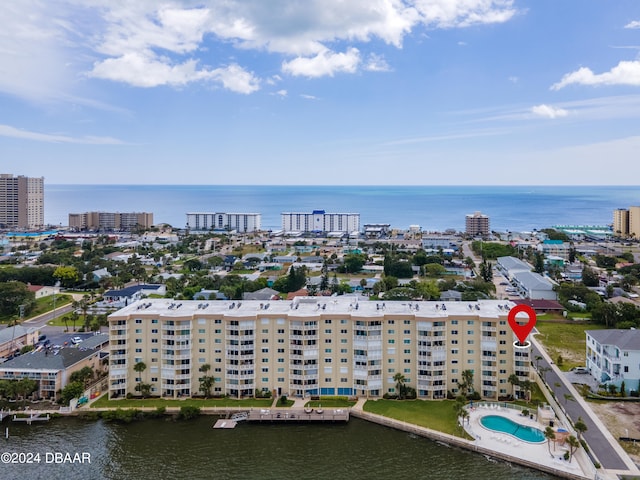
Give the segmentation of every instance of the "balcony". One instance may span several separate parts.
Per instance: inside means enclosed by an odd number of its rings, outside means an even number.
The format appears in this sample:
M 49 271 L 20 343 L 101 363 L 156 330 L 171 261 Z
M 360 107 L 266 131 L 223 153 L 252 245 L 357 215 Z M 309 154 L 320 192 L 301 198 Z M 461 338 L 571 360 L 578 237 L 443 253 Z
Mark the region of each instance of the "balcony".
M 427 375 L 418 375 L 417 378 L 419 382 L 422 381 L 432 382 L 439 381 L 446 381 L 446 375 L 435 375 L 431 376 Z
M 128 340 L 128 334 L 124 333 L 126 334 L 115 335 L 111 335 L 111 333 L 109 338 L 111 340 L 109 341 Z
M 127 354 L 110 354 L 109 356 L 110 360 L 114 361 L 119 360 L 125 360 L 129 357 L 128 356 Z

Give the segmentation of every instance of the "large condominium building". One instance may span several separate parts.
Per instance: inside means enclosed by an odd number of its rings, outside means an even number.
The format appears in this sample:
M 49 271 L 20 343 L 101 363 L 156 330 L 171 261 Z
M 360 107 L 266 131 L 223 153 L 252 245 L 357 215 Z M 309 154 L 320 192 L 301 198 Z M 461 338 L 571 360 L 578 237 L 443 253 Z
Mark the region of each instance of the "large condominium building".
M 153 213 L 139 212 L 126 213 L 102 212 L 87 212 L 83 213 L 69 213 L 69 227 L 78 230 L 96 230 L 119 231 L 129 231 L 138 228 L 143 228 L 147 229 L 153 225 Z
M 467 235 L 478 236 L 485 236 L 489 235 L 490 231 L 490 224 L 489 217 L 485 215 L 478 211 L 473 214 L 466 215 L 465 226 L 466 226 L 465 230 Z
M 35 178 L 22 176 L 14 176 L 10 174 L 0 174 L 0 228 L 11 229 L 35 229 L 42 228 L 44 224 L 44 177 Z
M 287 212 L 281 213 L 282 225 L 283 232 L 339 232 L 348 233 L 360 231 L 360 214 L 356 213 L 327 213 L 323 210 L 315 210 L 311 213 L 295 213 Z
M 221 212 L 211 213 L 204 212 L 200 213 L 187 213 L 187 228 L 195 230 L 218 230 L 235 231 L 241 233 L 251 233 L 261 230 L 261 214 L 257 213 L 219 213 Z
M 514 373 L 522 380 L 529 379 L 530 351 L 514 347 L 515 338 L 508 324 L 509 302 L 492 300 L 473 302 L 364 302 L 350 296 L 334 297 L 298 297 L 291 301 L 178 301 L 163 299 L 143 299 L 109 315 L 110 347 L 110 398 L 133 393 L 140 382 L 150 384 L 152 395 L 171 397 L 199 395 L 202 365 L 210 365 L 209 374 L 215 378 L 214 393 L 235 396 L 253 396 L 256 390 L 292 395 L 351 395 L 376 397 L 396 391 L 395 375 L 400 373 L 422 399 L 444 398 L 449 390 L 456 393 L 464 370 L 473 370 L 473 388 L 485 398 L 494 399 L 513 393 L 508 378 Z M 137 362 L 144 362 L 146 369 L 140 373 L 134 371 Z
M 617 236 L 625 237 L 629 236 L 629 209 L 616 209 L 613 213 L 613 234 Z

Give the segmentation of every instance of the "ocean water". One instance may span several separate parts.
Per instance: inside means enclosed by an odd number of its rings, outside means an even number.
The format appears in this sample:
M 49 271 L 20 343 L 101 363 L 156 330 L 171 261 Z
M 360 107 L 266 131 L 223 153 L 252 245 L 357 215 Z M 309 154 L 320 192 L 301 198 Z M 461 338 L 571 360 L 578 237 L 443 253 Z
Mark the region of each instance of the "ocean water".
M 368 223 L 389 223 L 392 227 L 404 229 L 412 225 L 420 225 L 424 231 L 464 230 L 465 216 L 478 210 L 490 217 L 491 229 L 517 231 L 545 228 L 556 224 L 605 225 L 612 223 L 613 210 L 640 204 L 640 186 L 295 186 L 165 185 L 45 185 L 45 223 L 53 225 L 68 225 L 68 213 L 78 213 L 86 211 L 153 212 L 155 223 L 167 223 L 180 229 L 186 225 L 186 212 L 222 212 L 261 213 L 263 229 L 280 230 L 282 212 L 308 212 L 319 209 L 334 213 L 360 213 L 361 226 Z

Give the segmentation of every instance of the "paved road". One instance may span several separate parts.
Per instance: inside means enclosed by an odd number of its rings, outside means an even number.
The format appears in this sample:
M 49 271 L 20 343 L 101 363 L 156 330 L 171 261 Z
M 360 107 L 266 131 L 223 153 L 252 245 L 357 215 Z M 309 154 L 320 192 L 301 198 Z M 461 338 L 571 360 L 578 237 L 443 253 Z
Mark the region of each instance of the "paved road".
M 73 308 L 71 304 L 69 304 L 64 306 L 56 308 L 54 314 L 54 311 L 48 312 L 32 319 L 27 320 L 22 323 L 31 327 L 41 327 L 46 325 L 48 321 L 52 320 L 65 314 L 71 312 Z
M 550 366 L 535 345 L 532 345 L 532 354 L 535 359 L 537 355 L 543 357 L 539 362 L 540 367 L 550 368 L 545 375 L 546 382 L 554 392 L 557 400 L 564 406 L 566 413 L 574 423 L 581 416 L 588 429 L 583 435 L 589 446 L 601 463 L 604 468 L 616 470 L 627 470 L 628 468 L 626 464 L 611 445 L 600 429 L 592 420 L 590 416 L 578 402 L 570 400 L 565 402 L 565 394 L 570 395 L 569 391 L 565 384 L 565 379 L 560 377 Z

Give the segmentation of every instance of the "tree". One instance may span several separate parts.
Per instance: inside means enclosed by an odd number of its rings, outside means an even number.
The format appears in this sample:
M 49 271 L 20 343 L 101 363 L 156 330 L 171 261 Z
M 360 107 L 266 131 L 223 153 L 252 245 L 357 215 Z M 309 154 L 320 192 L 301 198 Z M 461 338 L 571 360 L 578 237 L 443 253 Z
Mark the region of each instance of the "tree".
M 80 274 L 76 268 L 72 266 L 59 266 L 54 270 L 53 276 L 59 280 L 64 287 L 71 287 L 77 284 L 80 279 Z
M 574 424 L 574 428 L 576 431 L 578 436 L 578 440 L 581 440 L 582 434 L 588 430 L 588 428 L 586 424 L 581 417 L 578 417 L 578 419 Z
M 35 294 L 29 290 L 26 284 L 18 281 L 9 281 L 4 283 L 0 282 L 0 315 L 12 316 L 19 314 L 20 305 L 25 305 L 24 309 L 25 313 L 29 312 L 33 303 L 35 302 Z
M 147 367 L 145 363 L 141 361 L 137 362 L 134 366 L 134 371 L 140 374 L 140 380 L 138 385 L 137 390 L 141 392 L 142 378 L 142 372 L 144 372 L 145 371 Z
M 86 366 L 81 369 L 72 373 L 70 377 L 70 382 L 79 382 L 86 386 L 89 381 L 93 378 L 94 372 L 93 368 L 89 366 Z
M 582 282 L 585 286 L 590 287 L 595 287 L 599 286 L 599 277 L 596 271 L 588 267 L 584 267 L 582 274 Z
M 553 456 L 551 452 L 550 442 L 553 440 L 554 442 L 554 451 L 555 449 L 555 440 L 556 438 L 555 433 L 552 427 L 548 426 L 547 426 L 545 430 L 544 435 L 547 440 L 549 452 L 552 458 Z
M 14 391 L 17 396 L 21 396 L 23 399 L 23 407 L 26 403 L 26 397 L 38 389 L 38 381 L 24 377 L 17 381 L 14 386 Z
M 517 375 L 515 374 L 511 374 L 508 379 L 508 381 L 512 386 L 512 395 L 515 399 L 515 386 L 520 386 L 520 381 Z
M 492 265 L 489 261 L 489 263 L 485 260 L 482 261 L 480 268 L 480 275 L 482 279 L 486 282 L 488 282 L 492 281 L 493 277 L 493 272 Z
M 579 440 L 575 437 L 575 436 L 571 435 L 567 438 L 567 444 L 569 445 L 570 451 L 569 461 L 571 462 L 572 457 L 575 452 L 579 448 L 580 444 Z
M 213 386 L 215 381 L 215 377 L 207 375 L 211 368 L 210 364 L 203 364 L 199 370 L 206 375 L 203 375 L 200 379 L 200 389 L 207 399 L 211 393 L 211 389 Z
M 71 382 L 61 390 L 61 400 L 63 404 L 68 405 L 73 398 L 77 398 L 81 397 L 84 392 L 84 387 L 81 382 Z
M 525 399 L 526 401 L 530 401 L 530 394 L 533 388 L 534 383 L 529 380 L 524 380 L 520 382 L 520 388 L 524 391 L 525 395 Z
M 540 253 L 536 253 L 534 259 L 534 272 L 541 274 L 544 273 L 544 259 L 542 254 Z
M 394 375 L 393 379 L 396 383 L 396 387 L 398 394 L 398 398 L 401 399 L 403 398 L 403 391 L 406 379 L 404 375 L 399 372 Z
M 362 254 L 349 254 L 344 256 L 343 261 L 344 268 L 347 273 L 357 273 L 361 271 L 364 265 L 366 260 L 366 256 Z
M 461 391 L 461 395 L 465 396 L 469 393 L 473 393 L 473 380 L 474 374 L 473 370 L 467 369 L 469 370 L 464 370 L 461 374 L 462 378 L 462 382 L 458 381 L 458 385 Z

